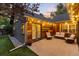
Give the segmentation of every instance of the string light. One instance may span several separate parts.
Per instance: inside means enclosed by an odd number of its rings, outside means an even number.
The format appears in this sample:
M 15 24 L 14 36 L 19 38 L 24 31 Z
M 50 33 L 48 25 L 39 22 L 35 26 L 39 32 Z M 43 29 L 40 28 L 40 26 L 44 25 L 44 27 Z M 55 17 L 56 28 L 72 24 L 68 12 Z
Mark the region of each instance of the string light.
M 68 25 L 67 21 L 66 23 L 65 21 L 65 25 Z
M 74 5 L 74 3 L 70 3 L 73 5 Z
M 37 22 L 40 23 L 39 19 Z

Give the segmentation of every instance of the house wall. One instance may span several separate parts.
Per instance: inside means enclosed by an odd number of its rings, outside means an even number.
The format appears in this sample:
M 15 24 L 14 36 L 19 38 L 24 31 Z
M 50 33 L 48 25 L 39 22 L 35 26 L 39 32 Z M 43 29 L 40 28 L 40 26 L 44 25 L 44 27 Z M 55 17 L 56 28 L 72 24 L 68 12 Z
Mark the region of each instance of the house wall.
M 54 31 L 55 33 L 53 25 L 46 25 L 46 23 L 44 27 L 42 24 L 42 38 L 46 38 L 47 36 L 46 37 L 46 32 L 50 32 L 52 36 L 53 34 L 54 36 Z
M 32 43 L 38 40 L 38 37 L 40 36 L 41 32 L 39 32 L 40 30 L 39 31 L 40 27 L 39 29 L 40 25 L 39 23 L 36 23 L 35 18 L 29 17 L 27 17 L 28 22 L 27 20 L 26 24 L 28 25 L 25 25 L 25 29 L 26 27 L 25 32 L 26 33 L 28 34 L 26 35 L 25 33 L 25 39 L 27 42 L 28 43 Z M 39 36 L 37 36 L 38 34 Z M 34 22 L 33 23 L 33 21 L 34 21 Z M 27 40 L 26 38 L 27 37 Z M 40 37 L 40 38 L 41 38 L 42 37 Z M 35 40 L 35 38 L 36 38 L 36 39 Z
M 34 42 L 33 35 L 34 32 L 36 32 L 36 37 L 38 32 L 38 30 L 36 30 L 36 29 L 38 29 L 38 25 L 40 25 L 41 28 L 40 28 L 40 32 L 41 34 L 40 34 L 41 36 L 40 37 L 41 40 L 42 38 L 46 38 L 46 32 L 50 32 L 51 33 L 51 35 L 55 35 L 56 32 L 69 32 L 69 33 L 76 33 L 76 24 L 71 21 L 58 22 L 58 23 L 49 23 L 49 22 L 46 22 L 36 18 L 33 18 L 33 17 L 27 17 L 28 19 L 27 19 L 28 21 L 26 22 L 27 25 L 25 25 L 25 27 L 26 29 L 25 29 L 25 33 L 27 32 L 27 35 L 25 34 L 25 36 L 27 36 L 27 39 L 26 38 L 25 39 L 27 42 L 33 43 Z M 33 26 L 35 26 L 35 28 L 36 28 L 35 31 L 33 30 Z M 40 40 L 38 38 L 34 40 L 37 41 Z M 33 31 L 34 31 L 34 32 Z
M 35 41 L 37 41 L 43 38 L 46 38 L 46 32 L 48 32 L 48 30 L 51 34 L 52 36 L 54 32 L 53 28 L 54 28 L 52 24 L 53 23 L 46 22 L 36 18 L 30 17 L 28 15 L 27 20 L 29 20 L 25 23 L 28 25 L 25 25 L 25 29 L 26 28 L 24 32 L 28 34 L 26 35 L 25 33 L 25 38 L 27 35 L 27 40 L 26 38 L 24 39 L 28 41 L 26 42 L 33 43 Z M 32 39 L 36 37 L 32 37 L 35 35 L 37 36 L 36 39 Z M 35 33 L 36 31 L 36 34 Z M 33 34 L 34 32 L 34 35 Z M 38 37 L 38 35 L 39 35 L 39 36 Z M 41 38 L 38 38 L 39 37 Z
M 75 34 L 76 32 L 76 23 L 71 22 L 73 21 L 68 22 L 64 21 L 66 22 L 62 22 L 58 23 L 59 27 L 59 32 L 66 32 Z

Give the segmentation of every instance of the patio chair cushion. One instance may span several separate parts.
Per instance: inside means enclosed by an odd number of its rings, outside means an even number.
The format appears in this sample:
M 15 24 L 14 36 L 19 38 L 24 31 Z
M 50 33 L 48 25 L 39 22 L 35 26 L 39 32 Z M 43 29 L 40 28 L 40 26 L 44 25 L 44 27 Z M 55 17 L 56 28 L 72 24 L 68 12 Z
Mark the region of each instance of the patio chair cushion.
M 51 39 L 52 37 L 50 33 L 51 32 L 46 32 L 47 39 Z
M 63 37 L 65 36 L 65 33 L 64 32 L 60 32 L 60 36 Z
M 65 33 L 63 32 L 56 32 L 56 35 L 54 36 L 59 37 L 63 37 L 64 39 Z
M 70 37 L 67 37 L 65 38 L 67 43 L 74 43 L 75 41 L 75 35 L 73 34 L 71 34 Z
M 75 35 L 73 34 L 71 34 L 70 37 L 67 37 L 64 39 L 69 40 L 74 40 L 75 39 Z
M 50 33 L 51 32 L 46 32 L 47 37 L 52 37 Z
M 57 31 L 55 36 L 59 36 L 61 34 L 58 32 Z
M 73 35 L 72 33 L 70 37 L 74 39 L 75 37 L 74 33 Z

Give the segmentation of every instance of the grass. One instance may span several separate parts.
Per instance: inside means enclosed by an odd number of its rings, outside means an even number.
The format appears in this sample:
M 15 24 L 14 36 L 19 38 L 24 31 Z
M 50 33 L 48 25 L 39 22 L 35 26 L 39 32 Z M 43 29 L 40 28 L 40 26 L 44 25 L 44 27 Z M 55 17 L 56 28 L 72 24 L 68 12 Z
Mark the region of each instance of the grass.
M 14 47 L 9 38 L 7 37 L 9 36 L 0 36 L 0 56 L 37 56 L 35 53 L 28 48 L 26 47 L 22 47 L 11 52 L 8 51 L 13 48 L 14 48 Z

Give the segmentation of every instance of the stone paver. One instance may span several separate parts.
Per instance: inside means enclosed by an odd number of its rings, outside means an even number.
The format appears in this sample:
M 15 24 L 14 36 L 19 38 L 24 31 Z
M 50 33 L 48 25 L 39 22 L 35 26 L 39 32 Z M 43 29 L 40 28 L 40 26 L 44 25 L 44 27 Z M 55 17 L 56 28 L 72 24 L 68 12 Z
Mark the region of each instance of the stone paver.
M 44 39 L 39 41 L 32 44 L 32 46 L 27 46 L 37 54 L 41 56 L 75 56 L 79 55 L 79 53 L 78 48 L 76 44 L 69 44 L 65 42 L 65 40 L 58 39 L 54 38 L 51 39 L 53 40 L 48 40 Z

